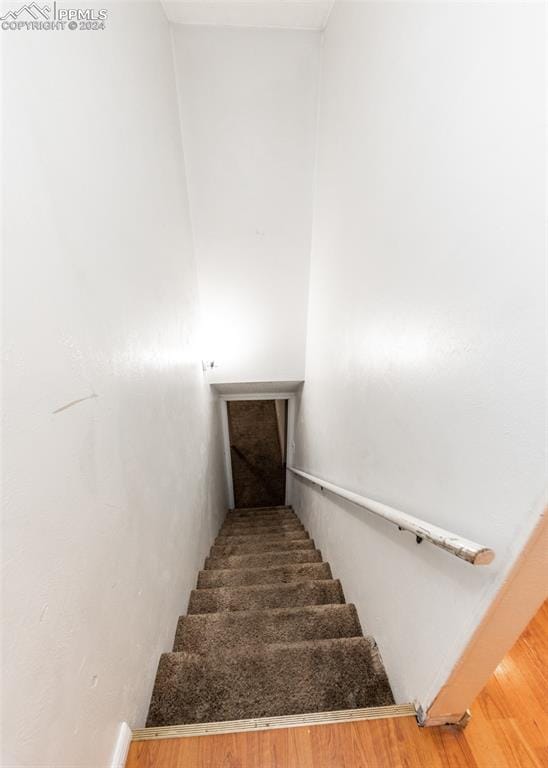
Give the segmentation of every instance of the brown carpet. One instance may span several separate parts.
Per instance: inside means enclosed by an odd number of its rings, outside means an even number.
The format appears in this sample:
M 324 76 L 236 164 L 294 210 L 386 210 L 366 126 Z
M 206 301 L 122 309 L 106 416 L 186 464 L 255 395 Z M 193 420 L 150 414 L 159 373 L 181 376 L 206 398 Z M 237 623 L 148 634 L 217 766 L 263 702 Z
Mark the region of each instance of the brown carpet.
M 262 538 L 259 540 L 252 540 L 248 542 L 238 544 L 220 545 L 214 544 L 211 549 L 210 556 L 207 560 L 215 558 L 221 558 L 236 555 L 240 555 L 256 553 L 268 553 L 273 552 L 286 553 L 293 550 L 302 551 L 315 549 L 315 545 L 313 539 L 298 539 L 290 540 L 286 538 L 266 540 Z
M 331 580 L 305 581 L 281 584 L 214 588 L 193 590 L 190 597 L 188 613 L 212 613 L 222 611 L 232 611 L 312 605 L 344 603 L 344 597 L 339 580 Z
M 255 536 L 244 535 L 218 536 L 213 544 L 225 546 L 235 544 L 250 543 L 257 544 L 259 541 L 263 543 L 268 543 L 299 539 L 300 540 L 306 540 L 309 538 L 307 532 L 303 529 L 297 529 L 293 530 L 286 530 L 285 532 L 269 533 L 263 533 L 260 540 Z
M 264 568 L 286 564 L 321 562 L 322 560 L 321 554 L 318 550 L 310 549 L 298 550 L 294 551 L 260 552 L 239 554 L 235 554 L 227 556 L 211 556 L 205 559 L 205 569 L 211 570 L 249 568 Z
M 252 536 L 275 535 L 285 534 L 287 532 L 298 532 L 304 529 L 301 524 L 295 523 L 287 523 L 284 521 L 277 523 L 264 523 L 263 525 L 241 524 L 225 525 L 219 533 L 218 540 L 235 536 Z
M 354 605 L 346 605 L 340 582 L 332 578 L 330 570 L 290 507 L 237 510 L 228 515 L 190 597 L 188 615 L 179 618 L 173 652 L 161 655 L 146 726 L 161 726 L 336 710 L 393 704 L 393 696 L 373 638 L 363 636 Z

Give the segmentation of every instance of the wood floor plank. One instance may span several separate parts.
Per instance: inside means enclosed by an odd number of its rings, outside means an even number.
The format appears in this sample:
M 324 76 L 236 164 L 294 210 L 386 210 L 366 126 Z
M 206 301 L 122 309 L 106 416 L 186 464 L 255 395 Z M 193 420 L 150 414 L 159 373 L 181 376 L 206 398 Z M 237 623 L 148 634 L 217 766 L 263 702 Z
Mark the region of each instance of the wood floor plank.
M 466 730 L 465 736 L 473 754 L 482 756 L 489 755 L 491 763 L 498 768 L 512 768 L 507 759 L 508 754 L 504 747 L 495 736 L 496 733 L 491 726 L 491 722 L 480 707 L 475 707 L 473 718 Z
M 321 726 L 314 729 L 311 746 L 312 764 L 318 768 L 327 768 L 331 765 L 337 768 L 345 768 L 344 761 L 344 757 L 338 745 L 339 735 L 339 730 L 332 729 L 327 726 Z
M 482 768 L 481 764 L 477 762 L 470 746 L 463 732 L 456 732 L 450 728 L 440 727 L 433 730 L 433 738 L 437 746 L 438 751 L 442 756 L 442 766 L 449 768 Z
M 398 752 L 404 756 L 405 760 L 404 765 L 410 768 L 444 768 L 441 755 L 437 747 L 430 729 L 419 729 L 413 718 L 405 718 L 393 723 L 396 734 Z
M 300 727 L 288 729 L 132 742 L 126 768 L 548 768 L 548 600 L 508 655 L 501 663 L 472 708 L 472 720 L 466 729 L 460 732 L 450 728 L 419 728 L 412 717 Z
M 311 737 L 312 729 L 310 727 L 301 729 L 288 729 L 284 732 L 287 734 L 287 768 L 300 768 L 300 766 L 307 766 L 312 765 L 312 741 Z M 298 730 L 303 733 L 297 733 Z

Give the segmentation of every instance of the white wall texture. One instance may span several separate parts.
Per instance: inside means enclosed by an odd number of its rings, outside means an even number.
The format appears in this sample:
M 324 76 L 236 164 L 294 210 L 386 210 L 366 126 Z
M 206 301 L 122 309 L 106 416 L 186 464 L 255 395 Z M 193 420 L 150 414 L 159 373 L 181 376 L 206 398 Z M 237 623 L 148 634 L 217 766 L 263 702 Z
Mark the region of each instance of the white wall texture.
M 4 33 L 5 222 L 3 412 L 3 681 L 2 766 L 87 766 L 97 768 L 109 765 L 120 720 L 142 727 L 160 652 L 171 646 L 177 615 L 184 612 L 189 591 L 220 521 L 224 499 L 221 448 L 213 406 L 201 369 L 197 322 L 197 286 L 191 236 L 169 28 L 159 3 L 111 4 L 108 28 L 102 32 Z
M 425 543 L 418 546 L 412 537 L 358 509 L 293 479 L 292 500 L 338 578 L 342 578 L 347 600 L 356 603 L 365 630 L 376 637 L 398 700 L 429 703 L 458 657 L 541 512 L 545 469 L 544 284 L 544 8 L 540 5 L 515 3 L 337 3 L 331 15 L 322 56 L 318 168 L 311 268 L 305 386 L 299 408 L 295 466 L 493 547 L 498 554 L 492 566 L 477 569 Z
M 304 372 L 306 308 L 310 246 L 319 49 L 319 32 L 173 25 L 173 34 L 191 207 L 204 323 L 204 357 L 215 361 L 218 366 L 210 375 L 210 381 L 227 382 L 302 380 Z

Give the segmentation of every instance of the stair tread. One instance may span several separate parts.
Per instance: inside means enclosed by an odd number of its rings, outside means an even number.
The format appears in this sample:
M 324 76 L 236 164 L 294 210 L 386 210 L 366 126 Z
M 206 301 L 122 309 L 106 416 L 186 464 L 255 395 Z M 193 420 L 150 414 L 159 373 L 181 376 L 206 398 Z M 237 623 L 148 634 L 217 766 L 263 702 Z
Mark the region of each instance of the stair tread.
M 229 512 L 225 519 L 226 520 L 247 520 L 251 521 L 256 520 L 265 520 L 276 519 L 283 520 L 287 518 L 297 517 L 296 513 L 291 509 L 276 509 L 269 512 L 258 512 L 253 515 L 246 515 L 239 512 Z
M 223 654 L 211 654 L 206 657 L 195 653 L 179 652 L 163 654 L 160 661 L 146 726 L 163 726 L 186 723 L 218 721 L 389 705 L 394 702 L 392 694 L 374 642 L 371 638 L 359 637 L 269 644 L 258 647 L 246 647 Z
M 223 556 L 210 557 L 206 558 L 204 570 L 216 570 L 238 568 L 244 568 L 265 567 L 293 563 L 316 562 L 322 562 L 321 551 L 310 549 L 295 549 L 280 551 L 242 554 Z
M 321 562 L 299 563 L 257 568 L 237 568 L 218 570 L 203 570 L 199 572 L 197 583 L 198 589 L 203 589 L 234 585 L 278 584 L 296 581 L 328 579 L 332 578 L 329 564 Z
M 229 528 L 262 529 L 272 527 L 284 527 L 282 528 L 297 526 L 304 527 L 300 520 L 295 515 L 294 517 L 274 518 L 269 517 L 265 519 L 248 521 L 249 520 L 225 520 L 223 523 L 222 528 Z
M 192 590 L 189 602 L 188 614 L 194 614 L 285 607 L 295 607 L 307 605 L 345 603 L 343 591 L 339 580 L 329 579 L 324 579 L 277 584 L 267 584 L 248 586 L 234 586 Z
M 245 543 L 251 541 L 265 541 L 269 542 L 274 540 L 295 539 L 308 539 L 309 535 L 305 529 L 286 530 L 284 533 L 276 532 L 266 534 L 258 538 L 256 534 L 249 535 L 235 534 L 219 536 L 215 539 L 215 545 L 220 544 L 225 545 L 235 543 Z
M 218 538 L 222 538 L 228 536 L 243 535 L 256 536 L 278 534 L 278 535 L 290 532 L 295 532 L 304 531 L 304 527 L 300 524 L 292 524 L 284 526 L 280 525 L 262 527 L 244 526 L 223 526 L 218 533 Z
M 193 651 L 201 654 L 215 652 L 220 648 L 226 649 L 243 644 L 252 645 L 276 642 L 291 642 L 314 639 L 361 636 L 362 632 L 354 604 L 328 604 L 323 605 L 187 615 L 179 618 L 174 644 L 173 651 Z
M 229 526 L 264 527 L 276 525 L 287 525 L 293 523 L 302 524 L 299 518 L 292 513 L 282 516 L 273 516 L 263 517 L 259 520 L 250 520 L 247 518 L 226 518 L 223 522 L 223 526 Z
M 229 510 L 228 514 L 235 513 L 249 514 L 253 514 L 259 512 L 267 512 L 279 510 L 291 510 L 294 508 L 290 505 L 278 505 L 276 506 L 272 506 L 250 507 L 236 508 Z
M 256 520 L 267 519 L 271 517 L 282 517 L 280 518 L 287 517 L 296 516 L 295 510 L 288 508 L 284 508 L 282 509 L 270 509 L 251 513 L 243 511 L 237 511 L 228 512 L 225 518 L 226 519 Z
M 210 557 L 215 558 L 219 558 L 245 554 L 265 554 L 269 552 L 278 552 L 312 550 L 316 548 L 313 539 L 297 539 L 293 540 L 285 538 L 280 540 L 266 541 L 262 538 L 258 540 L 253 536 L 253 540 L 247 543 L 222 545 L 212 545 L 210 552 Z

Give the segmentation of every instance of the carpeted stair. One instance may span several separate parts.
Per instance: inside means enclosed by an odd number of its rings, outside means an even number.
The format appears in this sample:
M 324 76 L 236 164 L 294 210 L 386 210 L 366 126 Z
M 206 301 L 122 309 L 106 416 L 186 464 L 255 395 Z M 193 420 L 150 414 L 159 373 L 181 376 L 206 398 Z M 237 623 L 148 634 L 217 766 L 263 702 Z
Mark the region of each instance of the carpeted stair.
M 395 703 L 373 638 L 363 636 L 354 605 L 346 605 L 340 582 L 332 578 L 331 570 L 290 507 L 272 507 L 230 511 L 198 577 L 197 588 L 192 591 L 187 615 L 179 618 L 173 652 L 161 655 L 146 726 L 165 726 L 380 706 Z

